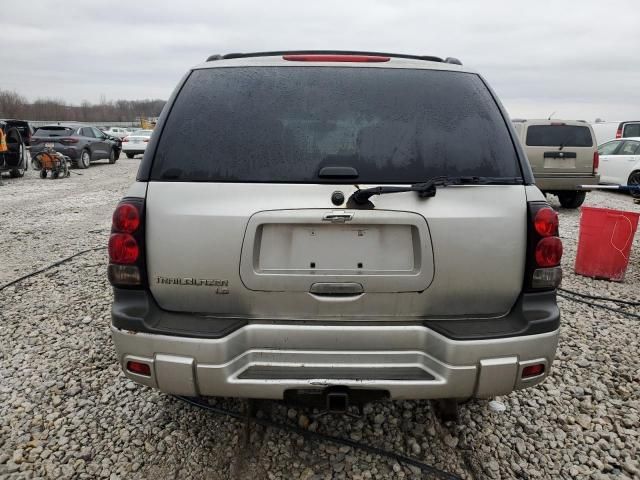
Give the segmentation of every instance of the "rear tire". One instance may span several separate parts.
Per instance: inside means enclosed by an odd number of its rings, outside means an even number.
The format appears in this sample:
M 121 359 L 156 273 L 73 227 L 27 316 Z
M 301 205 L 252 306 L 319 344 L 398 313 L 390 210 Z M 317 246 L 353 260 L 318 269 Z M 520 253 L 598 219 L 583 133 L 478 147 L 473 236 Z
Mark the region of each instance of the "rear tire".
M 47 171 L 44 169 L 42 169 L 39 174 L 40 178 L 45 179 L 47 176 Z
M 558 192 L 558 198 L 560 203 L 562 207 L 570 209 L 575 209 L 581 206 L 586 198 L 586 192 L 582 191 L 568 191 L 566 192 Z
M 16 168 L 11 170 L 10 171 L 10 177 L 12 178 L 16 178 L 23 177 L 25 173 L 25 169 L 22 169 Z
M 85 169 L 89 167 L 90 163 L 90 153 L 87 149 L 83 150 L 82 151 L 78 160 L 77 163 L 78 168 L 83 169 Z
M 134 158 L 135 154 L 131 153 L 126 153 L 127 158 L 131 159 Z
M 630 186 L 633 185 L 639 186 L 637 187 L 639 188 L 630 190 L 631 195 L 636 199 L 640 198 L 640 170 L 636 170 L 631 173 L 626 184 Z

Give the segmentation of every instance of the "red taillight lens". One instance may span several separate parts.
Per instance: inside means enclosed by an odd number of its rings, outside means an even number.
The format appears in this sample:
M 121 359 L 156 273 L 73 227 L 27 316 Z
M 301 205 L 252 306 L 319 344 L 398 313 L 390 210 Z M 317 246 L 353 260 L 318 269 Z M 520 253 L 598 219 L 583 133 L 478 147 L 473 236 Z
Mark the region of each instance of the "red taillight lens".
M 368 55 L 343 55 L 321 54 L 292 54 L 290 55 L 285 55 L 281 58 L 288 61 L 297 61 L 320 62 L 388 62 L 391 57 Z
M 551 207 L 545 207 L 537 211 L 534 220 L 534 226 L 537 233 L 543 237 L 547 237 L 557 235 L 559 222 L 557 213 Z
M 138 209 L 133 205 L 126 203 L 121 203 L 116 209 L 113 215 L 112 222 L 112 227 L 115 231 L 128 233 L 132 233 L 136 231 L 140 224 L 140 215 Z
M 131 372 L 137 374 L 147 376 L 151 376 L 151 370 L 149 365 L 145 363 L 133 361 L 128 361 L 126 365 L 126 369 Z
M 595 151 L 593 157 L 593 173 L 597 173 L 597 171 L 599 167 L 599 152 L 597 151 Z
M 535 365 L 530 365 L 523 368 L 521 376 L 522 379 L 541 375 L 545 370 L 545 365 L 543 364 L 533 364 Z
M 108 248 L 110 262 L 118 264 L 132 264 L 137 261 L 139 254 L 139 248 L 136 240 L 132 235 L 124 233 L 115 233 L 110 236 Z
M 537 245 L 535 251 L 535 258 L 536 262 L 539 267 L 554 267 L 560 264 L 561 256 L 562 258 L 563 249 L 561 240 L 557 237 L 547 237 L 540 240 Z
M 79 142 L 80 141 L 76 138 L 71 137 L 67 137 L 65 138 L 61 138 L 59 141 L 60 143 L 65 144 L 74 144 Z
M 622 129 L 620 128 L 618 128 L 617 132 L 616 130 L 616 134 L 615 138 L 618 139 L 622 137 Z

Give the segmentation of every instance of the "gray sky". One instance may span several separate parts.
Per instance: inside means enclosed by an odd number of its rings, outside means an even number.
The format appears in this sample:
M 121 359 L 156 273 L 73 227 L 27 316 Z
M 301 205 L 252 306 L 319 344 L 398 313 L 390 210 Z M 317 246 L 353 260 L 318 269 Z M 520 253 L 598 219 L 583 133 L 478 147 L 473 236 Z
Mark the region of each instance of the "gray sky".
M 613 10 L 609 2 L 580 0 L 570 1 L 431 1 L 421 0 L 379 1 L 367 0 L 278 1 L 102 0 L 0 0 L 3 9 L 0 30 L 0 89 L 14 90 L 32 100 L 39 97 L 57 97 L 73 103 L 99 101 L 103 94 L 107 99 L 167 98 L 185 70 L 214 53 L 290 49 L 350 49 L 453 56 L 481 72 L 497 92 L 512 117 L 545 117 L 556 110 L 556 117 L 617 120 L 640 118 L 640 16 L 636 0 L 618 0 Z

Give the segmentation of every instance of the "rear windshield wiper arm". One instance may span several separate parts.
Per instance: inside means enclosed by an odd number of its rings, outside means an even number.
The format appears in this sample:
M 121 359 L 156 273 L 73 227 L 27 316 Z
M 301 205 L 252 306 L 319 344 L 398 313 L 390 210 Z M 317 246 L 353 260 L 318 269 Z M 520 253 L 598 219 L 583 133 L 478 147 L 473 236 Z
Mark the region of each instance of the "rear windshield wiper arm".
M 375 195 L 415 191 L 422 198 L 429 198 L 435 196 L 437 186 L 482 184 L 483 185 L 501 185 L 523 184 L 522 178 L 514 177 L 490 177 L 468 176 L 439 176 L 429 179 L 424 182 L 418 183 L 408 186 L 382 186 L 360 189 L 352 194 L 349 199 L 349 203 L 360 205 L 366 205 L 370 203 L 369 199 Z

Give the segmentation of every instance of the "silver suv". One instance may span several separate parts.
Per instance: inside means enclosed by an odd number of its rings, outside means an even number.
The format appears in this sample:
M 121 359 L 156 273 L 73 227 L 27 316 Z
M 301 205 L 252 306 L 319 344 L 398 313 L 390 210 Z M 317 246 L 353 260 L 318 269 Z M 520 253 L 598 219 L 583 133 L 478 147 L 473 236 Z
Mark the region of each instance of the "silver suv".
M 166 105 L 131 189 L 114 211 L 108 274 L 113 287 L 112 336 L 126 377 L 172 394 L 281 399 L 325 397 L 334 409 L 356 399 L 462 399 L 494 396 L 537 384 L 547 376 L 556 351 L 559 321 L 555 290 L 561 278 L 558 218 L 539 190 L 506 113 L 481 76 L 461 66 L 458 60 L 381 53 L 307 51 L 217 55 L 187 73 Z

